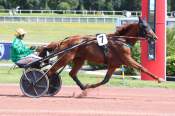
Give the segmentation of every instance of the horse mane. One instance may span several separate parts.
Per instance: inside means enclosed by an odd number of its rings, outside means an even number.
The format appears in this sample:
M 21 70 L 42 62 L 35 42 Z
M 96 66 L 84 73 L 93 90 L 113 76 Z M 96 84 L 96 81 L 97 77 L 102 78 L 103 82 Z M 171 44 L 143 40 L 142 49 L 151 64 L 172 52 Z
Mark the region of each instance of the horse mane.
M 127 28 L 129 25 L 130 24 L 124 24 L 126 25 L 118 26 L 117 25 L 115 32 L 113 33 L 107 34 L 108 37 L 119 36 L 125 35 L 123 34 L 126 32 Z
M 137 23 L 133 23 L 131 24 L 125 24 L 121 26 L 116 27 L 116 32 L 114 34 L 117 36 L 123 36 L 124 35 L 131 30 L 131 27 L 132 29 L 134 25 L 135 27 L 139 24 Z

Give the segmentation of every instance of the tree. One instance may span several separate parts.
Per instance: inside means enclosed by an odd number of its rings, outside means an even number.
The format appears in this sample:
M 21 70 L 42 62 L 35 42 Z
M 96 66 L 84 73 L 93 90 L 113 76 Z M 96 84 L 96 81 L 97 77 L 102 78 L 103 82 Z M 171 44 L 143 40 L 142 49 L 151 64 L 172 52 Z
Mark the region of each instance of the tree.
M 70 10 L 70 5 L 66 2 L 61 2 L 61 3 L 57 5 L 57 9 L 60 10 Z
M 79 5 L 79 0 L 61 0 L 65 2 L 67 2 L 70 6 L 71 11 L 72 10 L 77 9 L 77 8 Z
M 79 4 L 77 8 L 77 10 L 84 10 L 83 0 L 79 0 Z
M 171 11 L 171 0 L 167 0 L 167 10 L 170 11 Z
M 9 4 L 8 0 L 0 0 L 0 4 L 6 9 L 10 9 L 10 2 Z
M 41 8 L 45 10 L 49 10 L 50 9 L 48 5 L 49 0 L 41 0 L 40 2 Z
M 62 1 L 60 0 L 49 0 L 48 3 L 49 8 L 53 10 L 57 9 L 58 4 Z
M 0 9 L 5 9 L 4 6 L 0 4 Z
M 86 10 L 103 10 L 105 7 L 105 0 L 84 0 L 84 6 Z
M 116 10 L 121 10 L 122 0 L 112 0 L 113 9 Z
M 38 0 L 30 0 L 28 4 L 28 8 L 31 9 L 40 9 L 40 1 Z
M 104 10 L 111 11 L 113 11 L 114 10 L 112 2 L 112 0 L 106 0 L 105 3 Z
M 141 0 L 123 0 L 122 2 L 121 9 L 124 10 L 134 11 L 135 10 L 141 10 Z
M 171 11 L 175 11 L 175 0 L 171 0 Z

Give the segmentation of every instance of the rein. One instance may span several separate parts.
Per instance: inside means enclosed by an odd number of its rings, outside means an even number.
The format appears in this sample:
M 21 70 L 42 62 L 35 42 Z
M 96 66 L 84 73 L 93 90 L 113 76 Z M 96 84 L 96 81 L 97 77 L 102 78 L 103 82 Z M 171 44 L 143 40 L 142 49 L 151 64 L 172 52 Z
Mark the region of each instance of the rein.
M 144 40 L 146 39 L 142 37 L 138 37 L 128 36 L 111 36 L 110 38 L 114 37 L 119 38 L 127 38 L 131 39 L 138 38 L 140 40 Z

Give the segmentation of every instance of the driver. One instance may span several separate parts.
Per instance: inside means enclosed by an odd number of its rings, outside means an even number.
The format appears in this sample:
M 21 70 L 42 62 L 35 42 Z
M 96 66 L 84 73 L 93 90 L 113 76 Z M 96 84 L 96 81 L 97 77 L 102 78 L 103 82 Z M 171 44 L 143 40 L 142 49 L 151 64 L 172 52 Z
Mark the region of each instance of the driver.
M 26 31 L 24 29 L 20 28 L 16 29 L 15 37 L 14 37 L 11 48 L 11 60 L 20 67 L 24 67 L 27 64 L 35 61 L 39 59 L 41 59 L 41 58 L 34 54 L 34 52 L 36 48 L 37 47 L 31 46 L 30 48 L 26 46 L 23 42 L 24 36 L 26 35 Z

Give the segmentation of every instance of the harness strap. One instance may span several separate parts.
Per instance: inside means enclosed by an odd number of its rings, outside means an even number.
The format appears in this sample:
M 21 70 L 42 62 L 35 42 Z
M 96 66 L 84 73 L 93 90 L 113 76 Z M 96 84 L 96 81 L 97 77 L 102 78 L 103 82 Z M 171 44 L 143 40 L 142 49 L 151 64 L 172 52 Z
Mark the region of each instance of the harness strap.
M 126 47 L 131 48 L 132 48 L 132 45 L 131 45 L 119 40 L 115 40 L 113 44 L 117 43 Z
M 123 43 L 123 45 L 129 48 L 131 48 L 133 47 L 129 44 Z
M 107 43 L 106 45 L 100 46 L 99 47 L 103 54 L 104 58 L 104 64 L 105 64 L 109 63 L 107 61 L 108 52 L 108 48 Z

